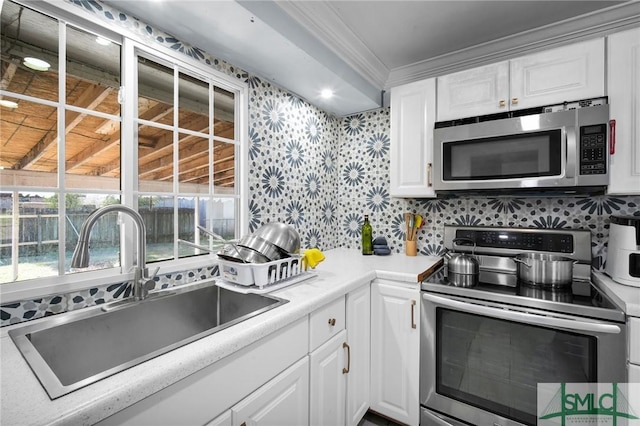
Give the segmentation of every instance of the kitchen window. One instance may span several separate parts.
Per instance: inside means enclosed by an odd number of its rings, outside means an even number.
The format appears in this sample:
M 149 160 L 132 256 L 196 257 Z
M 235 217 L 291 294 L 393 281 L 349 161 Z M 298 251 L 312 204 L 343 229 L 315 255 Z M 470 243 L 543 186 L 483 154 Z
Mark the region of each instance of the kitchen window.
M 178 269 L 177 260 L 192 256 L 194 266 L 207 264 L 208 252 L 177 243 L 180 238 L 214 249 L 220 244 L 198 229 L 199 225 L 228 239 L 239 237 L 244 209 L 241 195 L 246 177 L 241 162 L 245 132 L 240 130 L 246 121 L 245 85 L 172 52 L 163 52 L 90 22 L 56 19 L 50 10 L 46 14 L 7 0 L 1 8 L 2 28 L 0 171 L 0 282 L 3 292 L 18 285 L 53 286 L 99 277 L 105 282 L 120 274 L 127 274 L 134 259 L 133 227 L 114 213 L 100 218 L 91 235 L 91 273 L 76 274 L 69 266 L 81 224 L 94 209 L 119 202 L 139 210 L 147 227 L 147 260 L 169 271 Z M 35 58 L 33 65 L 26 58 Z

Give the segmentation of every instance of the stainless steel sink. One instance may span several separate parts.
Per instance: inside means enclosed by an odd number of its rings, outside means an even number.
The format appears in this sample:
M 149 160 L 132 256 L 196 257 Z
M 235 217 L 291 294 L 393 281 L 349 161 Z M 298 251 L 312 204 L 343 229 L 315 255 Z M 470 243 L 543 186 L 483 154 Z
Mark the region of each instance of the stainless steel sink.
M 236 293 L 216 286 L 214 282 L 182 286 L 156 292 L 147 299 L 139 301 L 122 301 L 59 315 L 40 322 L 10 330 L 9 334 L 51 398 L 54 399 L 145 361 L 284 304 L 286 300 L 271 296 Z

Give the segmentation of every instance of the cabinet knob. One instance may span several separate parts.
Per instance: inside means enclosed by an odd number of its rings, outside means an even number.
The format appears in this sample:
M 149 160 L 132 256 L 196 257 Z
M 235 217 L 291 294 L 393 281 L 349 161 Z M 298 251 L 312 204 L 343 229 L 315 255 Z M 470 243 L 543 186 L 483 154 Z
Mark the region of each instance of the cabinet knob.
M 328 324 L 331 326 L 335 326 L 336 322 L 336 319 L 335 318 L 331 318 L 328 320 Z
M 504 100 L 500 100 L 499 103 L 499 107 L 501 107 L 501 108 L 506 106 L 506 101 Z
M 512 98 L 511 100 L 511 104 L 513 105 L 517 105 L 518 103 L 518 98 Z

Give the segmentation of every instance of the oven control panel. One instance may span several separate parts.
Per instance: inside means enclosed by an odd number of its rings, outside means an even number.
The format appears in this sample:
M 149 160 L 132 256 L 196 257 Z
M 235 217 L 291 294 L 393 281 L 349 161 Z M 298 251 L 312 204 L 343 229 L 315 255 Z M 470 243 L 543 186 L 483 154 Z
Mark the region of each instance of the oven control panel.
M 554 233 L 546 233 L 524 232 L 513 230 L 488 230 L 458 229 L 455 234 L 456 238 L 465 238 L 475 242 L 476 248 L 489 248 L 515 250 L 530 251 L 538 251 L 558 253 L 574 253 L 574 240 L 572 234 Z M 460 242 L 459 245 L 466 245 L 473 246 L 472 242 Z
M 581 175 L 602 174 L 606 173 L 607 148 L 606 137 L 606 124 L 599 124 L 580 127 L 580 157 L 579 162 Z

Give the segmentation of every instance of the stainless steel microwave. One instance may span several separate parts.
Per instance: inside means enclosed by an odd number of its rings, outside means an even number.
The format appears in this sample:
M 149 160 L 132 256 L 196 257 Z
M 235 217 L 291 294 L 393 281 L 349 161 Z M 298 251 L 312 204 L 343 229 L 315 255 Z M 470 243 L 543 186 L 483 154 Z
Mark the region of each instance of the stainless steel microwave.
M 487 116 L 449 122 L 437 122 L 434 131 L 434 189 L 439 192 L 458 191 L 499 191 L 554 190 L 562 192 L 602 192 L 609 183 L 609 109 L 605 97 L 594 105 L 590 102 L 584 107 L 577 103 L 569 110 L 566 105 L 540 108 L 533 113 L 498 118 Z

